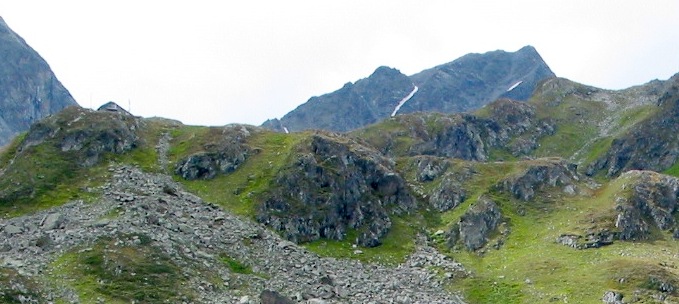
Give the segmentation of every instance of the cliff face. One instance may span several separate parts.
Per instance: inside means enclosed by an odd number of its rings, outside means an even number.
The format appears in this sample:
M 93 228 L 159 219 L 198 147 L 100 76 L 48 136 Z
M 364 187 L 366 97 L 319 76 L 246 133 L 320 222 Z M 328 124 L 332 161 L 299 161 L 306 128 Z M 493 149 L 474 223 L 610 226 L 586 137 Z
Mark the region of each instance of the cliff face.
M 2 18 L 0 18 L 0 146 L 7 144 L 15 135 L 28 129 L 31 124 L 46 116 L 57 112 L 68 106 L 78 105 L 70 94 L 62 85 L 53 73 L 47 63 L 18 35 L 11 30 Z

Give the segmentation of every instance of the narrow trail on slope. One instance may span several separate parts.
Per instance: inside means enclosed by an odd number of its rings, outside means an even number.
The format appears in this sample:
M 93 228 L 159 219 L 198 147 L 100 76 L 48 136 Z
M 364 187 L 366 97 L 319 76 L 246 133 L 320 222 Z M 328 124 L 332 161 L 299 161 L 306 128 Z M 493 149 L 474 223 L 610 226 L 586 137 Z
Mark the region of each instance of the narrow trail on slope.
M 158 164 L 161 168 L 162 172 L 167 174 L 167 167 L 169 163 L 168 153 L 170 146 L 171 136 L 168 132 L 164 132 L 161 136 L 157 145 L 156 144 L 156 149 L 158 156 Z

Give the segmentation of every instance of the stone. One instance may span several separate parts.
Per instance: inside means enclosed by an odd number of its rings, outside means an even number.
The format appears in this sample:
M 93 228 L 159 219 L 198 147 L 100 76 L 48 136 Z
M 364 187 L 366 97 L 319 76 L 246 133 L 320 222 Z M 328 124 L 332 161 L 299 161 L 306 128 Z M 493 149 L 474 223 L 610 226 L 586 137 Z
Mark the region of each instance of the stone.
M 622 302 L 623 296 L 621 293 L 613 291 L 608 291 L 606 292 L 605 292 L 602 298 L 603 303 L 608 304 L 624 304 L 623 300 Z
M 260 298 L 261 304 L 291 304 L 294 302 L 293 301 L 285 297 L 279 293 L 275 291 L 268 290 L 264 290 L 260 295 Z
M 458 224 L 459 230 L 460 240 L 467 250 L 473 251 L 482 248 L 488 241 L 489 235 L 499 226 L 502 216 L 499 207 L 490 199 L 483 197 L 473 205 L 461 218 Z
M 21 228 L 17 226 L 11 224 L 7 224 L 3 229 L 4 232 L 9 236 L 15 235 L 20 233 L 23 232 Z
M 62 226 L 65 220 L 65 217 L 60 213 L 49 213 L 43 220 L 41 224 L 42 228 L 46 230 L 51 230 L 59 228 L 62 228 Z

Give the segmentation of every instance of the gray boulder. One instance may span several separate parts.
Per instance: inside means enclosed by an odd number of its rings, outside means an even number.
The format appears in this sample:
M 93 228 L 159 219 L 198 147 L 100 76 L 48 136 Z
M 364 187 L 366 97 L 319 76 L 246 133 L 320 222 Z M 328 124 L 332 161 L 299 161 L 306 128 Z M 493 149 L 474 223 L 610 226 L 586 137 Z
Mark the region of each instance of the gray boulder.
M 529 162 L 527 168 L 519 173 L 504 179 L 494 187 L 499 190 L 508 192 L 517 199 L 524 201 L 530 201 L 534 199 L 538 191 L 545 190 L 554 187 L 562 187 L 565 193 L 569 192 L 573 193 L 575 188 L 574 184 L 580 180 L 577 170 L 577 166 L 560 159 L 541 159 Z
M 458 224 L 459 230 L 459 240 L 464 246 L 468 250 L 472 251 L 480 249 L 488 243 L 490 235 L 495 231 L 501 222 L 502 216 L 500 209 L 493 200 L 483 197 L 474 204 L 461 218 Z

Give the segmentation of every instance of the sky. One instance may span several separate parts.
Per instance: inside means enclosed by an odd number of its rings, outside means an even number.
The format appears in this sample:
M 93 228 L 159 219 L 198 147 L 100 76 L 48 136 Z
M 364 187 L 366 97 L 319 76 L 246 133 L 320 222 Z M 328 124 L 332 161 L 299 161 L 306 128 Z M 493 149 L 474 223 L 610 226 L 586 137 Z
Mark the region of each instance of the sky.
M 557 76 L 605 89 L 621 89 L 659 79 L 664 80 L 679 72 L 679 1 L 578 0 L 560 1 L 531 0 L 419 1 L 392 0 L 388 1 L 297 1 L 180 1 L 2 0 L 0 4 L 0 17 L 48 62 L 58 78 L 82 107 L 94 108 L 113 100 L 137 116 L 171 118 L 193 125 L 223 125 L 231 123 L 260 124 L 269 118 L 279 118 L 310 98 L 337 90 L 345 84 L 368 76 L 379 66 L 393 67 L 408 75 L 451 61 L 467 53 L 482 53 L 495 50 L 515 51 L 526 45 L 533 45 Z

